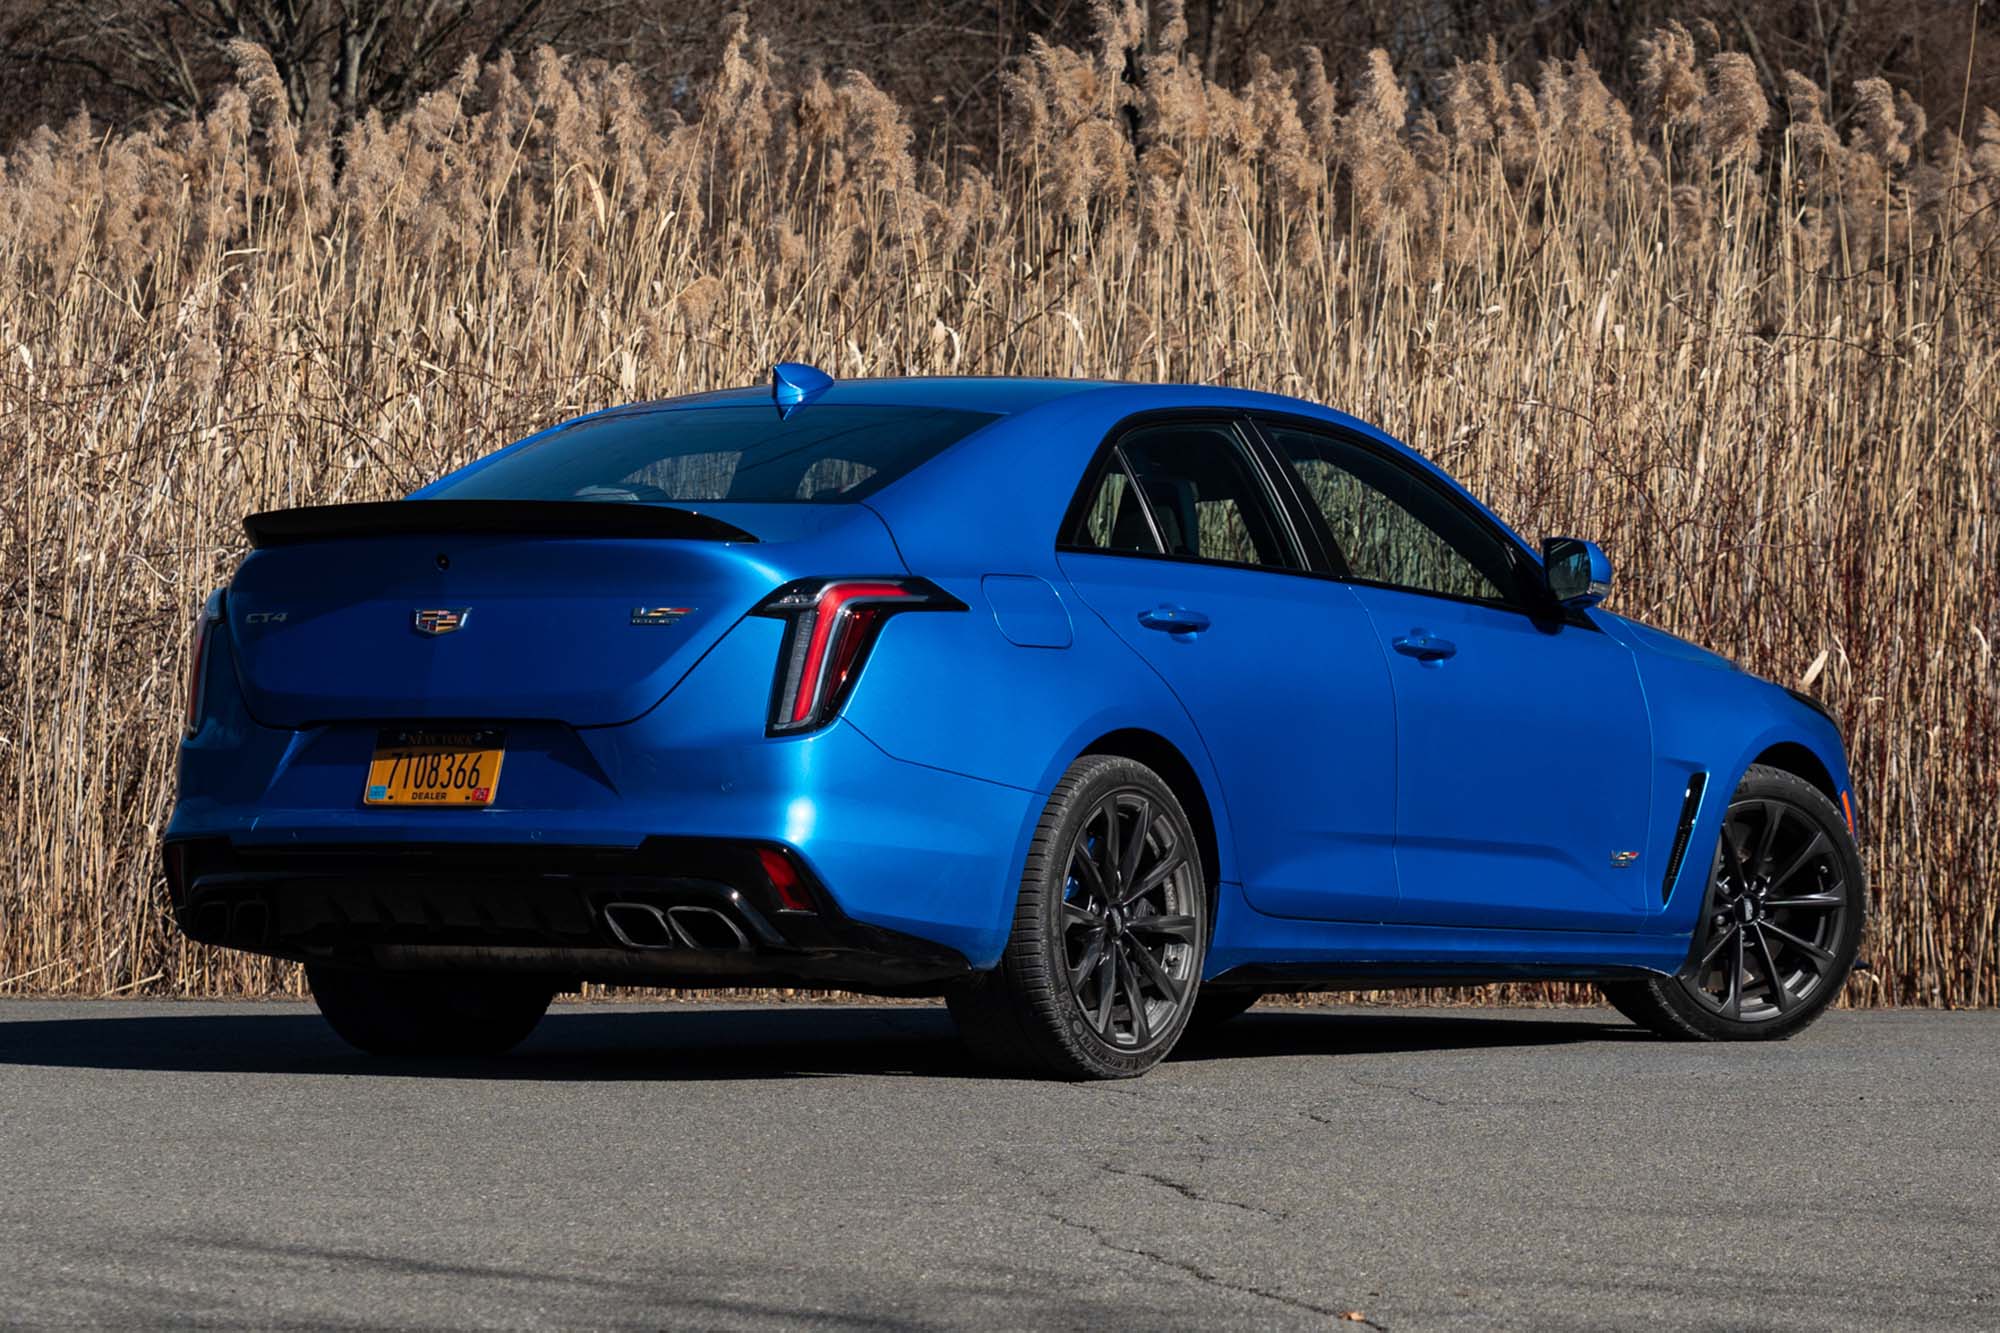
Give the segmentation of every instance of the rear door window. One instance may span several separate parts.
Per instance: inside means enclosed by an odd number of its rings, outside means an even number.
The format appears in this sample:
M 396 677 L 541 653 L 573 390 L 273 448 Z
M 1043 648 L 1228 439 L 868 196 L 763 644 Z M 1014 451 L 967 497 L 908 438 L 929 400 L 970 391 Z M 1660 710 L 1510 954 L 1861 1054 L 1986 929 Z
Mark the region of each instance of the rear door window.
M 1257 465 L 1237 427 L 1227 422 L 1167 422 L 1137 426 L 1123 435 L 1098 465 L 1064 543 L 1070 547 L 1286 569 L 1300 569 L 1301 561 Z

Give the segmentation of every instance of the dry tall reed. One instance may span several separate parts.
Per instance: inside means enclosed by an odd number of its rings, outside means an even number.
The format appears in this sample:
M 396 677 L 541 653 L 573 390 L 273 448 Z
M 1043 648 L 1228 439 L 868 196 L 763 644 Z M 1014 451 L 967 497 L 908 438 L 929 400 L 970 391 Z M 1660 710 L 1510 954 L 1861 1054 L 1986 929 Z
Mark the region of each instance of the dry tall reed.
M 978 171 L 950 144 L 915 152 L 904 113 L 861 76 L 784 71 L 738 26 L 690 120 L 650 120 L 626 71 L 553 58 L 471 67 L 397 122 L 366 122 L 337 145 L 297 134 L 263 54 L 242 48 L 240 82 L 203 118 L 108 140 L 83 119 L 35 134 L 0 164 L 0 673 L 0 989 L 214 994 L 289 984 L 287 970 L 187 946 L 163 924 L 153 846 L 169 808 L 186 632 L 205 590 L 228 578 L 249 509 L 394 495 L 545 422 L 616 401 L 749 381 L 778 358 L 808 358 L 839 374 L 971 371 L 1219 381 L 1306 395 L 1374 419 L 1466 479 L 1524 531 L 1592 534 L 1621 565 L 1618 606 L 1826 697 L 1850 734 L 1879 921 L 1855 1001 L 1960 1005 L 2000 1000 L 2000 775 L 1993 640 L 1998 634 L 2000 116 L 1930 132 L 1906 96 L 1866 84 L 1844 137 L 1805 78 L 1769 107 L 1745 59 L 1667 29 L 1648 47 L 1643 96 L 1628 109 L 1579 57 L 1511 85 L 1493 59 L 1448 71 L 1436 104 L 1415 107 L 1380 54 L 1337 90 L 1317 53 L 1225 89 L 1183 57 L 1172 11 L 1132 70 L 1138 10 L 1102 1 L 1098 50 L 1038 49 L 1007 77 L 1012 114 L 997 163 Z

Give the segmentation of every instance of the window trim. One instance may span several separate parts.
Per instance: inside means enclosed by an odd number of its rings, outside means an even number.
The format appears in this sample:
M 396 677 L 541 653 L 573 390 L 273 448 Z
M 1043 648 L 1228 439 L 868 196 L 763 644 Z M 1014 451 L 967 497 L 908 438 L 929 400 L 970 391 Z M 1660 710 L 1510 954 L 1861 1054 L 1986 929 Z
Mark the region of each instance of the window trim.
M 1194 407 L 1150 409 L 1123 418 L 1110 428 L 1088 461 L 1058 529 L 1054 550 L 1060 555 L 1094 555 L 1307 577 L 1321 576 L 1314 560 L 1322 554 L 1317 535 L 1309 542 L 1299 527 L 1290 488 L 1272 468 L 1268 442 L 1244 413 L 1232 407 Z M 1291 567 L 1168 553 L 1150 504 L 1146 502 L 1123 448 L 1125 438 L 1140 429 L 1176 423 L 1226 426 L 1234 433 L 1274 519 L 1278 536 L 1298 563 Z M 1107 461 L 1118 466 L 1142 501 L 1142 511 L 1159 550 L 1150 553 L 1073 544 L 1069 539 L 1094 499 L 1094 491 L 1108 471 Z
M 1548 597 L 1535 597 L 1530 575 L 1540 564 L 1522 542 L 1453 488 L 1440 485 L 1437 479 L 1392 448 L 1340 424 L 1308 416 L 1257 407 L 1241 413 L 1266 453 L 1266 466 L 1272 469 L 1299 520 L 1311 531 L 1322 562 L 1314 573 L 1339 582 L 1523 615 L 1536 622 L 1555 622 L 1601 633 L 1585 611 L 1565 609 Z M 1443 500 L 1497 542 L 1512 566 L 1514 585 L 1505 601 L 1495 601 L 1369 579 L 1337 567 L 1346 563 L 1316 502 L 1303 491 L 1296 471 L 1267 432 L 1266 423 L 1321 436 L 1363 450 L 1393 467 Z

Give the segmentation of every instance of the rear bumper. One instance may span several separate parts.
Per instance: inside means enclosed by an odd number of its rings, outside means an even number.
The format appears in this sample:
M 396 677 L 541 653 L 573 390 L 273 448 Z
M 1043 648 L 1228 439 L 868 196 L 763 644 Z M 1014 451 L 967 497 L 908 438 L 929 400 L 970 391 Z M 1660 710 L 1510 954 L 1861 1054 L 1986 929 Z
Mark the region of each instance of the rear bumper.
M 844 718 L 809 736 L 773 739 L 764 734 L 771 668 L 778 652 L 778 623 L 754 619 L 729 632 L 664 702 L 639 719 L 618 726 L 574 727 L 544 720 L 460 719 L 465 725 L 504 730 L 506 752 L 493 806 L 481 809 L 414 809 L 365 806 L 362 786 L 379 729 L 439 718 L 338 722 L 291 729 L 265 726 L 247 712 L 224 644 L 211 656 L 208 716 L 180 750 L 178 799 L 165 838 L 170 843 L 219 841 L 245 857 L 307 856 L 339 849 L 499 849 L 503 855 L 621 856 L 665 840 L 784 846 L 820 888 L 825 905 L 847 922 L 943 947 L 981 969 L 995 964 L 1009 933 L 1021 867 L 1043 799 L 1032 792 L 893 758 Z M 450 858 L 432 857 L 421 865 L 442 868 Z
M 173 916 L 183 932 L 200 942 L 285 958 L 395 969 L 530 971 L 574 981 L 671 986 L 798 985 L 893 993 L 929 992 L 971 969 L 964 955 L 941 944 L 847 918 L 819 884 L 805 883 L 814 911 L 791 910 L 769 882 L 752 843 L 700 838 L 651 838 L 631 849 L 494 844 L 364 844 L 244 846 L 215 838 L 170 840 L 163 851 Z

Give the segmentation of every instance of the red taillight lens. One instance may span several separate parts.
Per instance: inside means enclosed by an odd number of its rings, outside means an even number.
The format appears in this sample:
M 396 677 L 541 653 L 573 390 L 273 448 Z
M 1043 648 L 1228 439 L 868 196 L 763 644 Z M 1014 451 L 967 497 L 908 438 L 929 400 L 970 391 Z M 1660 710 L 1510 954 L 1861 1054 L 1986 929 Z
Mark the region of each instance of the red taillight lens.
M 800 580 L 780 588 L 756 608 L 753 614 L 785 619 L 787 626 L 779 657 L 767 730 L 773 736 L 813 730 L 831 721 L 847 698 L 884 623 L 897 612 L 921 610 L 964 610 L 966 605 L 924 579 L 891 577 Z
M 223 615 L 223 591 L 217 590 L 210 594 L 194 630 L 192 639 L 184 721 L 184 732 L 191 736 L 199 727 L 204 714 L 207 656 L 212 636 Z
M 802 882 L 798 869 L 784 852 L 775 848 L 763 847 L 757 849 L 758 858 L 783 911 L 811 912 L 816 910 L 809 893 Z

